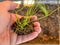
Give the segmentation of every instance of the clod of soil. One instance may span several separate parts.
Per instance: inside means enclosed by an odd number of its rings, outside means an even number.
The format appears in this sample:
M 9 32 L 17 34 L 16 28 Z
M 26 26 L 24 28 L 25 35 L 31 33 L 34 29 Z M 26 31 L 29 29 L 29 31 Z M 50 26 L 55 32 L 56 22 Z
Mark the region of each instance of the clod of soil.
M 11 27 L 12 30 L 18 35 L 24 35 L 32 33 L 34 30 L 33 31 L 33 26 L 31 22 L 30 24 L 25 26 L 23 30 L 18 26 L 16 22 L 14 22 Z M 18 29 L 15 28 L 19 27 L 18 28 Z M 20 21 L 22 20 L 21 18 Z M 17 30 L 17 31 L 16 32 L 16 30 Z

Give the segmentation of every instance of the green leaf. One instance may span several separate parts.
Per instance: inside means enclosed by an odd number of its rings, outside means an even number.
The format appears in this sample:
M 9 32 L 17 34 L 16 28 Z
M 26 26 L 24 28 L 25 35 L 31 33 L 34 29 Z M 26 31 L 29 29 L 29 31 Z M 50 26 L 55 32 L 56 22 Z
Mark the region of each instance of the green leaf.
M 42 10 L 46 17 L 47 16 L 48 16 L 49 11 L 46 9 L 46 7 L 41 4 L 38 4 L 38 7 Z

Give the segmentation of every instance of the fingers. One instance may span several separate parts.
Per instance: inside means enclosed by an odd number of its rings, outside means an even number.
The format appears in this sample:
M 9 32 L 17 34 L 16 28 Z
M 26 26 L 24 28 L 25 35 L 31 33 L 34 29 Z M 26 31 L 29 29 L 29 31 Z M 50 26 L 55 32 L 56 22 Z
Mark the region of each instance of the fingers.
M 20 44 L 31 40 L 37 37 L 38 35 L 38 33 L 37 32 L 33 32 L 33 33 L 26 35 L 18 36 L 16 44 Z
M 14 3 L 11 1 L 4 1 L 3 3 L 2 1 L 2 6 L 7 10 L 12 10 L 17 9 L 15 8 L 19 5 L 15 3 Z
M 10 10 L 12 10 L 16 9 L 17 5 L 18 7 L 18 4 L 11 2 L 10 7 L 9 11 Z
M 31 40 L 37 37 L 40 32 L 41 32 L 40 23 L 36 22 L 34 22 L 34 28 L 35 32 L 32 33 L 27 35 L 18 36 L 16 44 L 20 44 Z
M 35 22 L 33 23 L 34 27 L 34 30 L 39 34 L 41 31 L 40 23 L 39 22 Z M 33 15 L 35 16 L 31 16 L 31 19 L 32 21 L 37 20 L 37 16 Z
M 41 31 L 40 23 L 38 22 L 34 22 L 34 29 L 36 33 L 37 31 L 38 35 Z
M 37 16 L 33 15 L 35 16 L 30 16 L 31 21 L 37 20 Z
M 11 13 L 11 24 L 12 24 L 17 20 L 16 15 L 16 14 Z M 38 17 L 34 15 L 34 16 L 29 17 L 33 20 L 36 20 L 37 18 Z M 21 19 L 21 18 L 25 16 L 17 15 L 17 17 Z

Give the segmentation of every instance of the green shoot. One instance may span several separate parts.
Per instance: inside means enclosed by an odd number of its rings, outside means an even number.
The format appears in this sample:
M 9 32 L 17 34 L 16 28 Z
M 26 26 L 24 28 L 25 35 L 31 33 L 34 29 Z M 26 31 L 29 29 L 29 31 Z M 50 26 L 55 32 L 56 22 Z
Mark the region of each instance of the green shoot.
M 28 8 L 23 21 L 22 27 L 24 28 L 28 23 L 29 21 L 30 23 L 30 16 L 35 14 L 36 10 L 35 4 L 34 6 Z
M 45 15 L 46 16 L 48 16 L 48 12 L 49 13 L 45 6 L 41 4 L 37 4 L 38 6 L 42 11 Z
M 25 15 L 21 21 L 20 20 L 17 15 L 19 14 L 17 13 L 23 9 L 23 8 L 19 10 L 15 11 L 16 15 L 16 21 L 17 25 L 16 30 L 15 32 L 19 30 L 17 29 L 19 29 L 23 30 L 26 25 L 28 25 L 28 22 L 30 22 L 30 16 L 34 15 L 35 14 L 37 10 L 36 11 L 37 7 L 35 4 L 34 6 L 30 7 L 29 6 Z
M 30 7 L 29 6 L 25 15 L 21 21 L 20 20 L 17 15 L 19 14 L 17 13 L 23 9 L 24 8 L 18 9 L 20 10 L 15 11 L 16 15 L 16 21 L 17 25 L 16 30 L 15 32 L 21 29 L 22 30 L 23 30 L 25 26 L 29 24 L 30 21 L 31 23 L 30 18 L 30 16 L 34 15 L 38 10 L 37 11 L 37 7 L 38 7 L 42 10 L 46 17 L 47 15 L 48 17 L 48 12 L 44 6 L 41 5 L 43 4 L 34 4 L 34 5 Z
M 51 15 L 56 11 L 59 9 L 60 9 L 60 7 L 57 8 L 49 13 L 48 16 L 44 16 L 40 18 L 39 18 L 36 20 L 34 21 L 39 21 Z M 28 23 L 34 22 L 32 21 Z

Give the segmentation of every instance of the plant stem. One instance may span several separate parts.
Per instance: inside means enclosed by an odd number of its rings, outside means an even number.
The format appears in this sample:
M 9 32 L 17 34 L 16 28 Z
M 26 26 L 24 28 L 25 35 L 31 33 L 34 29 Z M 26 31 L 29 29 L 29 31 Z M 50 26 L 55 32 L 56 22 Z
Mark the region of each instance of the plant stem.
M 38 21 L 47 17 L 51 15 L 56 11 L 59 9 L 60 9 L 60 7 L 58 7 L 58 8 L 54 10 L 47 16 L 46 16 L 39 18 L 36 20 L 34 21 Z M 32 21 L 28 23 L 34 22 Z

